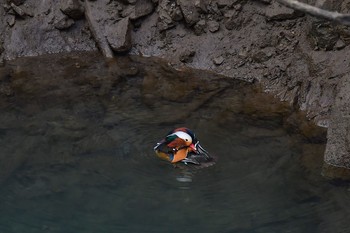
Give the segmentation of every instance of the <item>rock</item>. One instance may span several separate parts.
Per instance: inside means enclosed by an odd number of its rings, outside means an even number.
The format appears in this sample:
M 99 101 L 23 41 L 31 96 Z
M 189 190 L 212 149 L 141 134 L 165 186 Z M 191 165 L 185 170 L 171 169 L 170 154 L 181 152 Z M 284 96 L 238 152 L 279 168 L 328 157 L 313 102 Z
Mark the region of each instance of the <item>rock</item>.
M 225 28 L 228 30 L 233 30 L 233 29 L 237 30 L 242 27 L 242 26 L 244 19 L 242 18 L 231 17 L 227 19 L 225 23 Z
M 252 60 L 257 63 L 261 63 L 266 61 L 269 60 L 269 56 L 264 52 L 263 51 L 259 51 L 255 53 L 252 56 Z
M 4 5 L 3 3 L 3 7 L 6 12 L 8 12 L 13 9 L 11 7 L 9 4 L 5 3 Z
M 188 50 L 184 52 L 180 55 L 179 60 L 184 63 L 189 63 L 193 61 L 193 58 L 195 54 L 195 51 L 191 50 Z
M 339 39 L 336 43 L 334 47 L 335 49 L 340 50 L 346 47 L 346 45 L 343 40 Z
M 9 15 L 7 19 L 7 24 L 11 27 L 13 27 L 15 23 L 15 16 L 13 15 Z
M 233 7 L 231 6 L 237 2 L 237 0 L 217 0 L 216 3 L 217 1 L 217 6 L 220 8 L 229 7 Z
M 107 40 L 113 51 L 120 53 L 129 51 L 131 48 L 131 30 L 132 26 L 130 22 L 129 18 L 124 18 L 116 23 L 116 24 L 109 26 L 106 30 L 106 34 Z
M 192 1 L 184 0 L 178 0 L 177 3 L 178 3 L 180 7 L 186 22 L 189 26 L 192 26 L 200 20 L 199 15 L 199 14 L 195 5 Z
M 81 3 L 80 0 L 66 0 L 62 1 L 60 9 L 62 12 L 68 16 L 73 19 L 79 19 L 83 17 L 84 15 L 84 11 L 85 11 L 84 7 Z
M 149 0 L 138 0 L 135 5 L 135 14 L 134 18 L 130 18 L 133 19 L 137 19 L 148 15 L 152 13 L 154 9 L 154 7 L 153 3 Z
M 194 4 L 199 11 L 203 13 L 207 13 L 208 12 L 207 7 L 208 3 L 204 0 L 196 0 Z
M 171 2 L 167 0 L 163 0 L 159 2 L 158 9 L 158 18 L 157 27 L 159 31 L 163 31 L 169 29 L 173 27 L 175 27 L 174 19 L 174 15 L 178 16 L 177 15 L 175 12 L 181 12 L 180 8 L 174 3 L 171 3 Z M 182 15 L 181 13 L 181 17 L 182 19 Z
M 242 6 L 241 4 L 238 4 L 234 6 L 234 9 L 237 11 L 241 11 L 243 7 Z
M 292 9 L 284 6 L 278 3 L 274 3 L 269 6 L 271 7 L 267 7 L 265 12 L 265 16 L 266 16 L 268 20 L 283 20 L 294 19 L 301 16 L 300 13 L 299 13 Z
M 26 1 L 24 0 L 11 0 L 8 2 L 13 3 L 17 6 L 18 6 L 24 3 Z
M 334 46 L 335 46 L 339 39 L 339 34 L 336 28 L 333 24 L 329 22 L 319 21 L 313 21 L 311 27 L 310 31 L 309 33 L 312 39 L 311 41 L 311 45 L 315 48 L 326 50 L 333 50 Z
M 152 13 L 154 9 L 153 3 L 149 0 L 138 0 L 135 5 L 130 5 L 124 9 L 122 13 L 121 12 L 122 17 L 129 17 L 131 21 L 132 20 L 136 20 L 140 18 L 148 15 Z
M 350 149 L 349 145 L 350 137 L 350 123 L 349 119 L 350 115 L 350 105 L 349 107 L 350 96 L 349 92 L 350 86 L 350 75 L 346 75 L 341 78 L 341 82 L 336 93 L 335 103 L 332 106 L 332 112 L 329 126 L 327 134 L 327 143 L 324 161 L 329 165 L 336 167 L 344 167 L 350 170 Z
M 218 31 L 220 27 L 220 24 L 218 22 L 214 21 L 209 21 L 208 23 L 208 27 L 209 31 L 213 33 Z
M 59 30 L 64 30 L 69 28 L 74 24 L 74 20 L 70 18 L 66 17 L 63 17 L 63 18 L 57 21 L 54 25 L 55 28 Z
M 220 57 L 215 57 L 213 60 L 213 61 L 215 65 L 221 65 L 223 63 L 224 59 L 222 56 L 218 56 Z
M 180 8 L 178 7 L 177 7 L 171 12 L 170 17 L 173 19 L 171 20 L 177 21 L 181 21 L 183 19 L 183 15 Z
M 195 24 L 194 29 L 194 31 L 196 35 L 200 35 L 205 32 L 206 23 L 207 22 L 203 19 L 199 21 Z
M 106 5 L 102 3 L 104 2 L 98 1 L 86 1 L 85 4 L 85 16 L 87 20 L 89 27 L 90 30 L 97 44 L 103 55 L 107 58 L 113 58 L 113 51 L 112 51 L 104 34 L 104 29 L 101 22 L 104 22 L 103 13 L 107 11 Z
M 216 3 L 216 2 L 211 1 L 208 5 L 207 8 L 208 8 L 208 12 L 214 15 L 218 15 L 221 16 L 222 14 Z
M 131 18 L 135 18 L 135 6 L 133 5 L 128 5 L 127 7 L 123 8 L 122 7 L 121 17 L 123 18 L 127 17 Z
M 34 12 L 33 14 L 34 10 L 35 9 L 31 8 L 33 7 L 26 4 L 24 4 L 22 9 L 23 9 L 26 15 L 30 17 L 34 17 Z
M 24 10 L 20 7 L 15 5 L 14 3 L 11 3 L 11 6 L 15 13 L 19 16 L 23 18 L 27 15 L 26 14 Z

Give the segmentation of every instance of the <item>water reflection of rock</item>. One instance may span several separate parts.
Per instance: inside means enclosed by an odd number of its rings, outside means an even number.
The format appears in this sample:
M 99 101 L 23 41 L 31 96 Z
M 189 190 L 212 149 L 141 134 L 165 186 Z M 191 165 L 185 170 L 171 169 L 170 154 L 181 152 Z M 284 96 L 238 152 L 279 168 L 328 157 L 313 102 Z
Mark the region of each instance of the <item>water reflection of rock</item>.
M 202 134 L 206 134 L 205 127 L 210 128 L 209 121 L 214 125 L 236 127 L 241 130 L 238 122 L 249 120 L 253 122 L 257 119 L 280 124 L 284 122 L 291 128 L 299 124 L 299 120 L 287 121 L 291 109 L 285 104 L 275 100 L 270 96 L 260 92 L 249 84 L 196 70 L 176 71 L 160 60 L 135 57 L 126 57 L 106 62 L 98 55 L 93 53 L 73 55 L 47 56 L 32 58 L 22 58 L 15 61 L 8 62 L 6 66 L 1 68 L 0 85 L 1 96 L 0 103 L 0 145 L 3 149 L 0 154 L 0 180 L 3 180 L 22 165 L 29 166 L 33 165 L 44 166 L 51 164 L 76 165 L 88 158 L 98 164 L 104 161 L 108 164 L 112 158 L 131 159 L 141 156 L 150 156 L 154 140 L 176 125 L 191 124 L 199 128 Z M 275 129 L 262 129 L 260 124 L 257 129 L 244 132 L 247 137 L 278 137 L 281 133 Z M 152 124 L 153 130 L 148 130 Z

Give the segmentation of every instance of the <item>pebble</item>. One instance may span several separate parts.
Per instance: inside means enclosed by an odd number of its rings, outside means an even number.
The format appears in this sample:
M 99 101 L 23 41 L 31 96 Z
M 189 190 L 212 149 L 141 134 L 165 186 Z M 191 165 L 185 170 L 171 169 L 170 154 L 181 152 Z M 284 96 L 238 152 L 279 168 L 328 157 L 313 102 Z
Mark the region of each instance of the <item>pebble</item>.
M 343 40 L 339 39 L 336 43 L 335 45 L 335 49 L 340 50 L 346 47 L 346 45 Z
M 16 21 L 15 20 L 15 16 L 13 15 L 9 15 L 9 18 L 7 20 L 7 24 L 11 27 L 13 27 Z
M 24 17 L 26 14 L 23 9 L 17 6 L 13 3 L 11 3 L 12 10 L 13 9 L 16 13 L 16 14 L 22 17 Z
M 208 27 L 209 31 L 213 33 L 218 31 L 220 27 L 220 24 L 218 22 L 214 21 L 209 21 L 208 23 Z
M 218 56 L 220 57 L 215 57 L 213 60 L 213 61 L 215 65 L 221 65 L 223 63 L 224 59 L 222 56 Z

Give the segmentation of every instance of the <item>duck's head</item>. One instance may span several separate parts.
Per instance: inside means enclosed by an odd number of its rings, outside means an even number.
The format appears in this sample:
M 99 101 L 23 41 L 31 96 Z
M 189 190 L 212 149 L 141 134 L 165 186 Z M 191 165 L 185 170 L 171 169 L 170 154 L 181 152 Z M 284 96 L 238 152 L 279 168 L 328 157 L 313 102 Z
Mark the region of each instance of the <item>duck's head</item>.
M 171 162 L 171 163 L 175 163 L 180 161 L 186 163 L 190 163 L 199 165 L 201 163 L 207 161 L 211 161 L 212 159 L 208 152 L 200 145 L 199 141 L 196 137 L 194 133 L 188 128 L 182 127 L 183 128 L 178 128 L 169 132 L 167 136 L 159 142 L 157 144 L 154 148 L 157 155 L 161 158 Z

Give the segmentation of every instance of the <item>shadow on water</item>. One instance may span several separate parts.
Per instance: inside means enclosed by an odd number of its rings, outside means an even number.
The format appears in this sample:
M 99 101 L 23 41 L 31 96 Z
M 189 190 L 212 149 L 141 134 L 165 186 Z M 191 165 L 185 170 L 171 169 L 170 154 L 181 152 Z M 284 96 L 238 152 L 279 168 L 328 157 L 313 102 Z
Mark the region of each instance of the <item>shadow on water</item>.
M 335 186 L 320 177 L 325 138 L 323 130 L 314 128 L 290 107 L 261 92 L 250 84 L 196 70 L 176 71 L 160 60 L 135 57 L 125 57 L 107 62 L 94 52 L 81 54 L 54 55 L 31 58 L 23 58 L 8 62 L 0 71 L 0 232 L 75 232 L 217 232 L 230 233 L 291 232 L 350 232 L 348 185 Z M 186 126 L 193 129 L 207 150 L 220 158 L 216 165 L 199 170 L 189 167 L 175 169 L 171 165 L 156 158 L 152 149 L 155 143 L 171 129 L 179 126 Z

